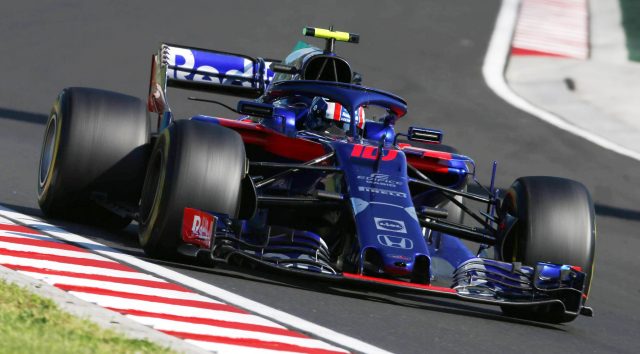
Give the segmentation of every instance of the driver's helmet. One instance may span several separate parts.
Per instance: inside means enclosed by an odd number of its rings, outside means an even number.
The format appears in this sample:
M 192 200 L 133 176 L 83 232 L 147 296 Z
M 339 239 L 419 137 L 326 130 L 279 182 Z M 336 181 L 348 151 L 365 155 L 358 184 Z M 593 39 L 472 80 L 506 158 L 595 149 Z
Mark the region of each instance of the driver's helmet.
M 331 130 L 336 128 L 345 132 L 349 130 L 350 126 L 351 117 L 347 109 L 339 103 L 330 101 L 321 97 L 315 97 L 311 103 L 307 117 L 304 123 L 305 128 L 309 130 L 322 132 Z M 365 115 L 363 107 L 359 107 L 356 113 L 356 127 L 359 129 L 363 129 L 365 122 Z

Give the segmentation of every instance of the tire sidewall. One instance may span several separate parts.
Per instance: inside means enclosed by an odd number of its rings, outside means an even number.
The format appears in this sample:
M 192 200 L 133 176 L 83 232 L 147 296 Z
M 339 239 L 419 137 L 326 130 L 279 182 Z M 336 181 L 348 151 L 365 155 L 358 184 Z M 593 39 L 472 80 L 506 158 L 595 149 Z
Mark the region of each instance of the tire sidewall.
M 62 127 L 62 114 L 60 114 L 61 98 L 65 92 L 63 91 L 55 102 L 50 113 L 46 128 L 44 133 L 43 142 L 47 138 L 51 124 L 55 124 L 55 128 L 53 146 L 53 153 L 43 182 L 41 178 L 42 174 L 42 165 L 46 147 L 44 142 L 42 146 L 39 163 L 38 176 L 38 186 L 37 191 L 39 204 L 43 207 L 48 208 L 52 198 L 51 186 L 58 174 L 57 164 L 60 159 L 59 154 L 60 138 Z

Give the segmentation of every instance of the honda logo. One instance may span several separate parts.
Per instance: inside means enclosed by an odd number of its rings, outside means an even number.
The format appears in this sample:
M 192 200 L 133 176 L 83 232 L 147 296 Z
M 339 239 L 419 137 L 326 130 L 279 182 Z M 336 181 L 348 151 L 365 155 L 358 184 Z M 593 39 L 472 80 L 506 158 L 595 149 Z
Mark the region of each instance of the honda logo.
M 413 241 L 408 238 L 396 236 L 386 235 L 378 235 L 377 238 L 379 243 L 382 245 L 393 248 L 408 249 L 413 249 Z

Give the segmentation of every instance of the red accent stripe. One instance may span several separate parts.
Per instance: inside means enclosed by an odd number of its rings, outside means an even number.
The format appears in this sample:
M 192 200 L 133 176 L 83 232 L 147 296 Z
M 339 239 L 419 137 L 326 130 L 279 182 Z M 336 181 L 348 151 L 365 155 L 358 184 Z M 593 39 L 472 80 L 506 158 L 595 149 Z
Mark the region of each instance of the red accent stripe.
M 398 145 L 402 150 L 406 150 L 405 149 L 422 153 L 422 157 L 448 161 L 453 159 L 452 153 L 420 148 L 416 147 L 409 144 Z
M 28 245 L 40 247 L 60 249 L 88 253 L 88 251 L 79 247 L 65 243 L 58 242 L 52 241 L 35 239 L 31 238 L 22 237 L 18 237 L 0 236 L 0 241 L 5 242 L 11 243 Z
M 343 273 L 344 277 L 352 279 L 356 279 L 369 281 L 386 284 L 399 286 L 411 288 L 414 288 L 432 291 L 446 293 L 450 293 L 457 294 L 456 290 L 450 288 L 435 286 L 419 284 L 410 283 L 402 281 L 378 278 L 374 277 L 361 275 L 350 273 Z
M 195 340 L 225 344 L 273 350 L 301 353 L 324 354 L 334 354 L 339 353 L 343 354 L 345 352 L 316 348 L 311 348 L 280 342 L 264 341 L 256 339 L 246 338 L 232 338 L 219 336 L 187 333 L 175 331 L 161 330 L 161 332 L 181 338 Z
M 260 124 L 250 123 L 221 118 L 217 118 L 218 123 L 223 126 L 230 128 L 241 134 L 245 144 L 256 145 L 269 152 L 283 157 L 300 161 L 307 161 L 325 154 L 325 149 L 321 144 L 303 139 L 292 138 L 274 131 Z
M 520 56 L 545 56 L 550 57 L 567 58 L 571 58 L 569 57 L 570 56 L 553 53 L 534 50 L 530 49 L 526 49 L 522 48 L 512 47 L 511 54 L 511 55 Z
M 19 225 L 0 224 L 0 230 L 7 231 L 11 231 L 41 235 L 41 233 L 33 229 L 20 225 Z
M 427 150 L 423 153 L 423 157 L 427 157 L 436 158 L 442 160 L 452 160 L 452 154 L 448 152 L 444 152 L 432 150 Z
M 342 107 L 339 103 L 335 103 L 334 105 L 333 120 L 340 121 L 342 111 Z
M 287 329 L 237 322 L 224 321 L 206 318 L 181 316 L 157 313 L 135 310 L 123 310 L 115 308 L 107 307 L 109 309 L 120 313 L 126 315 L 142 316 L 189 323 L 215 326 L 233 329 L 272 334 L 279 335 L 302 338 L 310 338 L 303 334 Z
M 158 289 L 162 289 L 186 292 L 191 292 L 191 291 L 179 285 L 167 282 L 148 280 L 134 279 L 122 277 L 116 277 L 103 275 L 89 274 L 38 268 L 27 266 L 8 264 L 2 264 L 5 266 L 17 271 L 24 271 L 37 273 L 72 277 L 77 278 L 104 281 L 113 282 L 117 283 L 133 285 L 149 287 Z
M 96 267 L 131 272 L 137 272 L 137 271 L 129 267 L 116 262 L 98 260 L 54 255 L 35 252 L 17 251 L 0 248 L 0 254 L 22 258 L 37 259 L 71 264 Z
M 214 303 L 196 300 L 176 299 L 151 295 L 146 295 L 117 291 L 97 288 L 63 284 L 57 284 L 54 286 L 66 291 L 71 291 L 101 295 L 117 297 L 129 299 L 146 301 L 173 305 L 194 307 L 204 309 L 214 310 L 246 314 L 247 312 L 241 309 L 226 304 Z
M 445 174 L 449 173 L 449 167 L 441 165 L 437 162 L 431 159 L 426 159 L 409 155 L 407 155 L 407 162 L 414 167 L 419 170 L 423 172 L 429 172 L 441 174 Z

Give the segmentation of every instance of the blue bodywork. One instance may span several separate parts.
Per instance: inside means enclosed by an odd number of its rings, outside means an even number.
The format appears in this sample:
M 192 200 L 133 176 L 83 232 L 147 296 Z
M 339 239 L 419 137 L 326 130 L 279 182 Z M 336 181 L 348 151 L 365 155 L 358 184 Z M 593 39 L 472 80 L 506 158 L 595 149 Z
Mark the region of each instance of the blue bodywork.
M 318 145 L 321 153 L 332 155 L 320 166 L 331 166 L 333 170 L 291 170 L 262 185 L 261 181 L 268 180 L 268 169 L 260 169 L 252 178 L 258 211 L 249 219 L 233 220 L 225 215 L 219 215 L 212 252 L 215 258 L 227 261 L 239 256 L 276 267 L 334 276 L 351 273 L 420 284 L 448 281 L 457 296 L 482 302 L 543 304 L 560 301 L 567 312 L 578 312 L 582 305 L 580 298 L 585 274 L 566 265 L 540 264 L 530 267 L 480 257 L 485 246 L 473 251 L 456 236 L 424 228 L 417 211 L 420 207 L 441 208 L 444 202 L 437 188 L 415 186 L 416 172 L 409 171 L 410 160 L 417 165 L 416 169 L 450 189 L 463 192 L 470 178 L 475 178 L 473 161 L 466 156 L 410 147 L 400 148 L 394 144 L 399 134 L 394 129 L 396 120 L 408 113 L 406 102 L 397 95 L 351 83 L 307 80 L 301 72 L 310 58 L 335 55 L 309 46 L 301 46 L 284 62 L 298 68 L 298 74 L 276 74 L 268 68 L 273 61 L 227 53 L 164 44 L 156 59 L 156 68 L 152 76 L 150 99 L 158 108 L 161 130 L 173 120 L 165 96 L 166 86 L 173 86 L 236 93 L 253 93 L 261 103 L 273 106 L 273 117 L 244 117 L 234 120 L 199 115 L 192 119 L 225 126 L 238 131 L 245 139 L 249 160 L 276 163 L 306 163 L 300 158 L 294 158 L 299 143 Z M 342 129 L 344 134 L 317 133 L 304 128 L 317 97 L 342 105 L 339 117 L 354 117 Z M 276 198 L 317 201 L 304 211 L 286 206 L 266 206 L 259 201 Z M 358 125 L 359 108 L 380 107 L 386 114 Z M 283 143 L 279 149 L 286 154 L 264 149 L 252 134 L 258 133 Z M 486 219 L 490 226 L 498 226 L 490 219 L 495 215 L 492 207 Z M 552 290 L 566 289 L 570 295 L 555 296 Z M 327 222 L 328 227 L 317 226 L 318 221 Z

